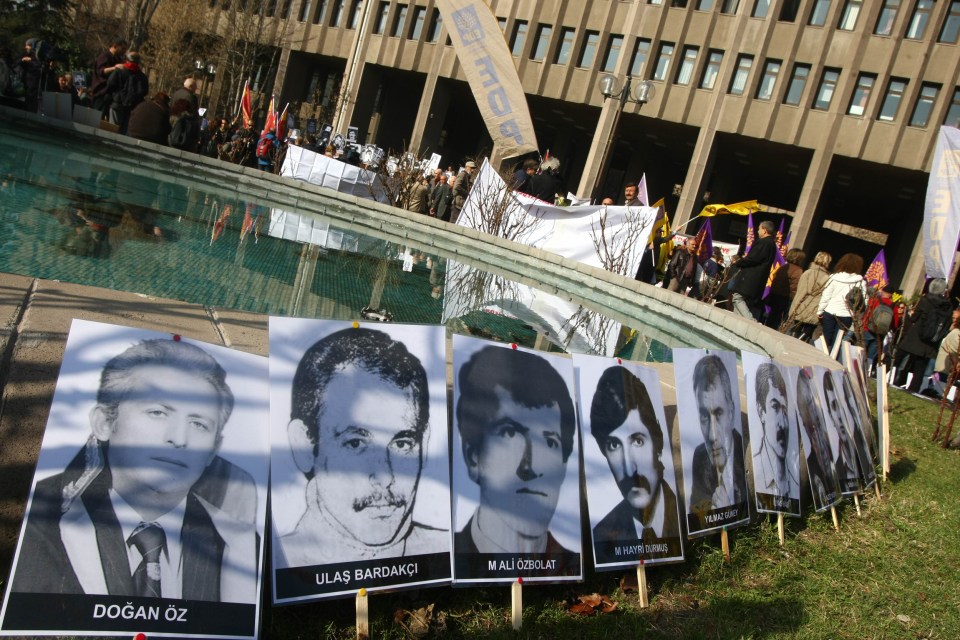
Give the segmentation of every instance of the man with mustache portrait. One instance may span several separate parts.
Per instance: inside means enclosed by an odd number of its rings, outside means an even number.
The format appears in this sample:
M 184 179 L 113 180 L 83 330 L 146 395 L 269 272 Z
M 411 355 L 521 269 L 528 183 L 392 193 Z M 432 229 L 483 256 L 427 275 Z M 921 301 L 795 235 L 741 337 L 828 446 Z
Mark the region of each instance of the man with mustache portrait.
M 786 383 L 780 371 L 773 362 L 764 362 L 757 367 L 755 375 L 755 398 L 757 415 L 761 428 L 760 446 L 755 447 L 754 462 L 756 492 L 759 506 L 774 511 L 792 511 L 790 497 L 799 498 L 798 460 L 787 460 L 790 449 L 791 432 Z
M 311 346 L 298 363 L 292 386 L 291 419 L 286 429 L 295 463 L 307 479 L 306 509 L 293 532 L 281 538 L 281 556 L 288 568 L 419 555 L 449 548 L 448 532 L 413 521 L 413 512 L 424 459 L 423 447 L 429 418 L 429 396 L 426 372 L 419 359 L 408 351 L 405 345 L 383 332 L 365 328 L 348 328 L 328 335 Z
M 680 537 L 676 494 L 664 476 L 663 452 L 664 448 L 664 434 L 655 412 L 651 398 L 643 382 L 623 366 L 615 366 L 605 370 L 599 380 L 590 408 L 590 429 L 624 498 L 593 529 L 596 563 L 622 562 L 610 543 L 633 543 L 640 541 L 648 545 L 660 540 Z

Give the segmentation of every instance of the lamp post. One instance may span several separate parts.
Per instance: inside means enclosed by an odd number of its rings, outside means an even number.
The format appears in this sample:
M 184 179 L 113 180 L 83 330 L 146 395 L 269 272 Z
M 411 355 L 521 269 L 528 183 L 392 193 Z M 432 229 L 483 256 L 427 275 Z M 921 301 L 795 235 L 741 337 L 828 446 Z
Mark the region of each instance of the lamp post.
M 204 97 L 207 93 L 208 84 L 212 82 L 216 74 L 216 66 L 212 63 L 208 63 L 203 60 L 197 59 L 195 62 L 195 75 L 203 80 L 203 84 L 200 93 L 198 104 L 202 105 L 204 101 Z
M 605 142 L 599 168 L 591 197 L 598 202 L 601 196 L 600 192 L 609 162 L 612 144 L 617 132 L 620 117 L 625 106 L 628 102 L 640 105 L 641 108 L 654 97 L 655 89 L 653 83 L 648 80 L 642 80 L 633 85 L 633 79 L 628 76 L 623 87 L 619 88 L 619 81 L 613 74 L 603 74 L 598 83 L 598 88 L 605 101 L 609 99 L 617 100 L 618 102 L 610 132 Z

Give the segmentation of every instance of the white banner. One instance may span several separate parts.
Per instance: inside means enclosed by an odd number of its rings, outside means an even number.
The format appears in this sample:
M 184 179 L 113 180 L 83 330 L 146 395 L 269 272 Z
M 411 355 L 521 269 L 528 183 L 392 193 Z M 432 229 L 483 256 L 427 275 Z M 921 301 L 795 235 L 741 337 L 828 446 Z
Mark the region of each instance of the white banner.
M 327 156 L 310 151 L 301 147 L 289 145 L 281 169 L 280 176 L 290 177 L 340 192 L 388 203 L 388 199 L 379 178 L 375 172 L 348 164 Z
M 507 158 L 538 150 L 535 135 L 525 96 L 510 52 L 497 21 L 487 4 L 481 0 L 438 0 L 437 6 L 447 27 L 458 57 L 490 135 L 501 156 Z
M 960 130 L 954 127 L 942 126 L 939 133 L 929 179 L 925 204 L 923 228 L 923 247 L 925 259 L 925 271 L 928 278 L 949 278 L 954 255 L 960 233 Z

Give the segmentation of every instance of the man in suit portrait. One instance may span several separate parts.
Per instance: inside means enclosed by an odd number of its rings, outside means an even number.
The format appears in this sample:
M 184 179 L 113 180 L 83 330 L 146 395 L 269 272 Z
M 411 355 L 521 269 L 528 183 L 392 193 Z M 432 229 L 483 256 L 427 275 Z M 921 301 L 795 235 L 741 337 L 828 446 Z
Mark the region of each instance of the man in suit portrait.
M 286 428 L 294 461 L 307 480 L 306 508 L 294 531 L 282 537 L 280 555 L 286 568 L 426 554 L 449 548 L 449 532 L 419 523 L 412 518 L 424 459 L 424 444 L 429 423 L 429 392 L 426 372 L 419 359 L 385 332 L 364 328 L 348 328 L 325 336 L 310 347 L 300 359 L 292 384 L 291 420 Z
M 761 425 L 761 439 L 754 455 L 754 466 L 756 490 L 767 507 L 779 509 L 786 507 L 791 496 L 798 496 L 799 481 L 796 467 L 787 458 L 790 446 L 791 433 L 785 380 L 778 367 L 771 362 L 764 362 L 757 367 L 755 375 L 755 398 L 757 415 Z
M 856 492 L 858 488 L 858 470 L 855 450 L 846 423 L 831 370 L 824 370 L 822 378 L 826 412 L 838 436 L 838 449 L 835 461 L 835 465 L 842 493 L 846 494 Z
M 830 444 L 824 429 L 822 416 L 816 400 L 811 371 L 805 367 L 800 369 L 797 384 L 797 402 L 800 421 L 808 437 L 811 451 L 807 452 L 807 466 L 816 509 L 820 510 L 835 503 L 839 494 L 838 478 Z
M 576 419 L 573 405 L 566 382 L 553 366 L 544 358 L 532 353 L 498 346 L 487 346 L 474 353 L 459 371 L 459 397 L 456 409 L 456 419 L 462 443 L 462 452 L 470 479 L 480 487 L 479 505 L 465 527 L 455 535 L 455 553 L 574 553 L 562 547 L 549 530 L 573 447 Z
M 217 455 L 235 403 L 222 366 L 202 348 L 177 340 L 159 339 L 142 341 L 110 359 L 102 370 L 95 405 L 89 413 L 92 435 L 64 472 L 39 482 L 34 492 L 12 588 L 16 592 L 115 595 L 248 603 L 256 602 L 258 539 L 256 531 L 257 488 L 250 474 Z
M 745 501 L 747 495 L 744 468 L 742 436 L 735 423 L 741 418 L 735 411 L 733 396 L 734 391 L 728 370 L 718 355 L 708 355 L 698 360 L 693 373 L 693 386 L 704 443 L 696 447 L 693 458 L 693 475 L 689 513 L 700 515 L 712 510 L 722 509 Z
M 664 475 L 663 453 L 665 436 L 644 383 L 625 367 L 615 366 L 605 370 L 601 376 L 593 397 L 590 410 L 591 433 L 604 456 L 624 499 L 593 528 L 594 542 L 634 542 L 641 540 L 647 543 L 680 536 L 676 495 Z M 602 558 L 598 552 L 597 562 L 605 562 L 623 558 Z

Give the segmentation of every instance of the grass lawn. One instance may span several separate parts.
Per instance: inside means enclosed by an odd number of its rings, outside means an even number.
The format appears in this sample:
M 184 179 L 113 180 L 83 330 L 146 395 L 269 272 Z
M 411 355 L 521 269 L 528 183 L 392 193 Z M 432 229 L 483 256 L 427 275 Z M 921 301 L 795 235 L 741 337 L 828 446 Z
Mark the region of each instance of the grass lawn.
M 636 593 L 620 590 L 621 572 L 589 574 L 583 584 L 524 587 L 523 630 L 515 633 L 509 625 L 510 587 L 453 589 L 441 588 L 370 596 L 371 632 L 374 638 L 440 637 L 469 638 L 714 638 L 935 638 L 950 640 L 960 637 L 960 501 L 949 492 L 960 489 L 960 452 L 943 449 L 930 441 L 939 405 L 890 389 L 891 446 L 891 477 L 882 486 L 882 501 L 872 494 L 862 500 L 862 517 L 848 499 L 840 510 L 840 532 L 834 531 L 829 513 L 788 520 L 786 546 L 778 545 L 775 520 L 765 520 L 731 533 L 732 562 L 724 564 L 718 535 L 687 543 L 687 563 L 647 570 L 652 605 L 640 610 Z M 263 638 L 355 638 L 353 600 L 337 601 L 264 610 Z M 568 614 L 565 606 L 579 595 L 606 594 L 618 605 L 613 613 L 585 617 Z M 411 612 L 433 605 L 431 625 L 422 636 L 405 612 Z

